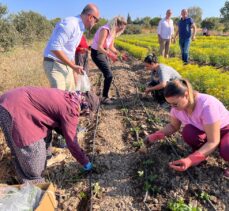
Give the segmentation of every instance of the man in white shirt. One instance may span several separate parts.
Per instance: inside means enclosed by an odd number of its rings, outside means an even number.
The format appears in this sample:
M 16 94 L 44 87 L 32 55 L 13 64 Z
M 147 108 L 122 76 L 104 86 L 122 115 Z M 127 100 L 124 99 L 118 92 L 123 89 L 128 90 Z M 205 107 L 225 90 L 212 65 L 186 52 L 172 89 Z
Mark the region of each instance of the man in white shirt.
M 174 28 L 173 21 L 171 18 L 172 14 L 172 12 L 169 8 L 166 13 L 166 17 L 162 19 L 159 23 L 157 31 L 158 35 L 158 39 L 160 46 L 160 54 L 166 58 L 170 57 L 169 56 L 169 51 L 171 40 L 173 36 L 174 32 Z
M 60 21 L 56 25 L 44 51 L 44 66 L 45 72 L 49 80 L 51 87 L 57 88 L 62 90 L 75 91 L 75 83 L 73 75 L 73 71 L 79 74 L 83 74 L 83 67 L 75 64 L 75 49 L 79 44 L 83 34 L 86 29 L 90 30 L 99 20 L 99 11 L 96 5 L 92 4 L 88 4 L 83 10 L 80 15 L 65 18 Z

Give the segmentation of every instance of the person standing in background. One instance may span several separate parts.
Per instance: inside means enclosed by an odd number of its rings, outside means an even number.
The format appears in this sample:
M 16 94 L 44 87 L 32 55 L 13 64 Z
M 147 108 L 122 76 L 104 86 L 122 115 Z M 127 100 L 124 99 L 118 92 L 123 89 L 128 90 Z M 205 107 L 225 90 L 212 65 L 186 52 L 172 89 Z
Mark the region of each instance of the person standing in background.
M 188 64 L 189 60 L 189 51 L 191 40 L 192 38 L 193 42 L 195 40 L 196 30 L 196 26 L 192 18 L 188 17 L 188 13 L 187 9 L 182 9 L 181 14 L 181 18 L 178 23 L 178 29 L 176 33 L 174 41 L 175 40 L 176 42 L 176 38 L 179 32 L 179 43 L 181 51 L 182 57 L 184 64 Z M 193 29 L 193 34 L 191 30 L 191 29 Z
M 49 80 L 51 87 L 56 88 L 63 90 L 74 91 L 75 89 L 75 81 L 73 75 L 73 71 L 77 74 L 83 74 L 83 67 L 75 64 L 75 51 L 80 42 L 85 29 L 91 30 L 94 25 L 99 21 L 99 11 L 96 5 L 92 4 L 88 4 L 83 10 L 80 15 L 72 17 L 68 17 L 64 19 L 57 23 L 55 28 L 48 42 L 44 52 L 44 64 L 43 62 L 45 72 Z
M 171 40 L 173 37 L 174 33 L 174 29 L 173 20 L 171 19 L 172 13 L 171 9 L 168 9 L 166 13 L 166 17 L 161 20 L 158 25 L 157 31 L 158 35 L 158 41 L 160 45 L 160 55 L 161 55 L 166 58 L 170 57 L 169 56 L 169 51 Z

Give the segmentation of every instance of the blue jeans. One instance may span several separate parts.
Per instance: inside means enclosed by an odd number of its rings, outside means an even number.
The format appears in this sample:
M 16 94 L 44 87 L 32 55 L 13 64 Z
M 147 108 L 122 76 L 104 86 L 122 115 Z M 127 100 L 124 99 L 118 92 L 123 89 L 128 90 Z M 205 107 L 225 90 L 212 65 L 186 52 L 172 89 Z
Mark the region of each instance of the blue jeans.
M 188 62 L 189 52 L 190 45 L 191 41 L 191 38 L 180 38 L 179 41 L 180 48 L 181 50 L 182 58 L 183 62 Z

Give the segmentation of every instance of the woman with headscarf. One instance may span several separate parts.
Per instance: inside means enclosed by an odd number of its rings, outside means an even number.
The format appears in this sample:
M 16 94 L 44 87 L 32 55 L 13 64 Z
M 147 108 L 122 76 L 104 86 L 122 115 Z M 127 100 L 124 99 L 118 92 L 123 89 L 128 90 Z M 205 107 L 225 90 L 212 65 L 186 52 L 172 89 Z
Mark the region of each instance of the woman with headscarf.
M 98 97 L 92 93 L 81 94 L 80 92 L 70 92 L 61 90 L 54 88 L 21 87 L 9 91 L 0 96 L 0 126 L 4 134 L 7 144 L 11 151 L 15 168 L 20 182 L 42 183 L 44 180 L 42 173 L 46 166 L 46 156 L 47 144 L 45 139 L 50 133 L 52 129 L 58 130 L 63 135 L 66 140 L 67 146 L 75 159 L 83 166 L 85 170 L 91 170 L 92 166 L 88 158 L 78 144 L 76 131 L 79 117 L 81 115 L 89 114 L 90 111 L 95 111 L 99 104 Z
M 126 27 L 127 23 L 124 17 L 118 16 L 114 18 L 109 22 L 103 26 L 100 27 L 97 31 L 94 36 L 93 42 L 91 46 L 91 55 L 92 59 L 97 66 L 103 74 L 104 78 L 104 86 L 102 96 L 103 97 L 101 102 L 104 104 L 111 104 L 112 102 L 108 95 L 113 76 L 112 77 L 112 73 L 108 60 L 108 56 L 113 62 L 117 61 L 119 53 L 115 47 L 114 46 L 114 39 L 119 36 L 123 33 Z

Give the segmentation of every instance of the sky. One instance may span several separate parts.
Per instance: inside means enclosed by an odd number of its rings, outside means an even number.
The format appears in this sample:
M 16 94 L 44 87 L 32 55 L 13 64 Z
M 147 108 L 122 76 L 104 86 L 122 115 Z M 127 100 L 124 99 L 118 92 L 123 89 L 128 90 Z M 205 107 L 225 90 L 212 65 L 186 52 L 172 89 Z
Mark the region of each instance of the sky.
M 106 19 L 110 19 L 115 16 L 120 15 L 127 17 L 128 12 L 130 15 L 132 20 L 148 16 L 151 17 L 164 17 L 165 13 L 167 9 L 172 9 L 173 13 L 173 16 L 180 16 L 181 9 L 196 6 L 202 8 L 203 12 L 202 18 L 211 17 L 220 17 L 220 10 L 224 5 L 226 0 L 156 0 L 158 1 L 152 0 L 96 0 L 92 1 L 80 0 L 66 0 L 62 1 L 58 0 L 0 0 L 0 4 L 8 6 L 8 14 L 17 13 L 21 11 L 33 11 L 38 13 L 50 19 L 57 18 L 57 17 L 62 18 L 76 15 L 80 14 L 85 5 L 89 3 L 95 3 L 99 7 L 100 11 L 100 16 Z

